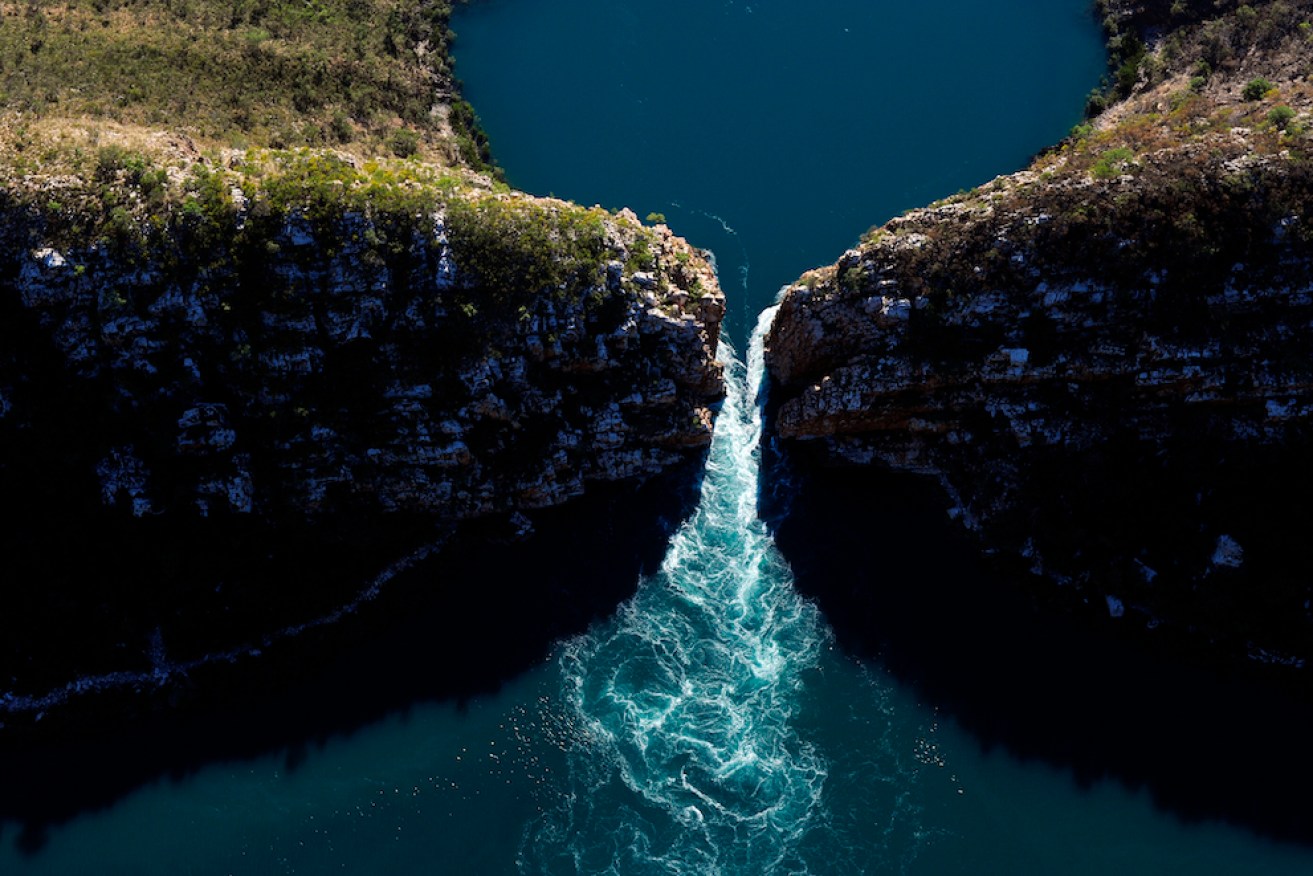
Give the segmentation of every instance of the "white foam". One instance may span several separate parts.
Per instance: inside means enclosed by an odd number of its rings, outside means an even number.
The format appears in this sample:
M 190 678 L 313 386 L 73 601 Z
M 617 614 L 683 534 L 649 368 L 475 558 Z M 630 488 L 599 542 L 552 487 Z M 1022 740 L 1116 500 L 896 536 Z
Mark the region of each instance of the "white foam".
M 727 398 L 719 415 L 698 510 L 673 539 L 659 574 L 641 583 L 638 593 L 611 621 L 565 646 L 561 657 L 562 695 L 580 728 L 560 806 L 529 827 L 520 857 L 524 870 L 551 869 L 551 862 L 571 862 L 578 871 L 627 873 L 761 873 L 802 870 L 800 843 L 812 828 L 824 822 L 820 792 L 828 769 L 820 754 L 799 737 L 791 722 L 799 706 L 802 672 L 816 664 L 825 635 L 816 610 L 795 592 L 789 571 L 756 512 L 760 461 L 762 340 L 774 310 L 761 314 L 745 365 L 725 343 L 718 354 L 727 364 Z

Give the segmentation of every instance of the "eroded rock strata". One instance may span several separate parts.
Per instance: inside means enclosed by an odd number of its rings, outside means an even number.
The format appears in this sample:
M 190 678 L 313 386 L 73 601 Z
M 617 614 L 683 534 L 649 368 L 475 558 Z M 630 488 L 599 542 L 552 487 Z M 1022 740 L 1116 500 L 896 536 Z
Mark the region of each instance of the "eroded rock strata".
M 722 381 L 715 350 L 724 301 L 707 258 L 663 226 L 645 227 L 633 216 L 512 193 L 471 172 L 318 152 L 230 152 L 208 160 L 165 146 L 148 155 L 146 169 L 110 166 L 99 183 L 128 194 L 127 208 L 105 207 L 105 188 L 74 178 L 14 187 L 0 207 L 0 475 L 12 521 L 2 536 L 12 591 L 3 618 L 0 706 L 30 717 L 86 689 L 148 687 L 212 662 L 258 653 L 281 636 L 341 615 L 436 548 L 461 521 L 499 516 L 508 539 L 532 530 L 532 512 L 577 499 L 595 482 L 639 483 L 696 462 L 708 444 Z M 164 194 L 153 207 L 138 195 L 145 175 L 156 173 Z
M 1313 443 L 1313 174 L 1308 161 L 1313 104 L 1313 3 L 1156 6 L 1107 3 L 1110 30 L 1126 45 L 1116 78 L 1124 96 L 1027 169 L 874 228 L 834 265 L 809 273 L 789 289 L 768 339 L 767 364 L 775 384 L 776 429 L 797 458 L 828 465 L 877 466 L 934 478 L 952 499 L 952 515 L 1003 563 L 1050 582 L 1049 599 L 1095 612 L 1118 624 L 1192 631 L 1227 654 L 1277 667 L 1302 668 L 1313 654 L 1313 561 L 1304 545 Z
M 377 638 L 403 614 L 450 642 L 450 654 L 540 655 L 545 643 L 615 603 L 686 500 L 708 442 L 722 375 L 714 357 L 724 302 L 707 259 L 663 227 L 644 227 L 634 216 L 513 193 L 500 179 L 477 121 L 452 78 L 448 0 L 324 0 L 311 10 L 297 0 L 246 5 L 131 0 L 112 9 L 82 1 L 3 9 L 4 98 L 0 102 L 0 488 L 8 521 L 0 531 L 0 729 L 7 740 L 39 720 L 85 731 L 90 713 L 109 717 L 231 689 L 236 700 L 270 676 L 305 677 L 305 665 L 340 654 L 348 625 Z M 555 562 L 514 592 L 478 559 L 528 550 L 543 563 L 570 550 L 615 579 Z M 494 659 L 444 675 L 449 695 L 511 667 Z M 490 604 L 508 641 L 488 638 Z M 461 590 L 492 585 L 481 602 Z

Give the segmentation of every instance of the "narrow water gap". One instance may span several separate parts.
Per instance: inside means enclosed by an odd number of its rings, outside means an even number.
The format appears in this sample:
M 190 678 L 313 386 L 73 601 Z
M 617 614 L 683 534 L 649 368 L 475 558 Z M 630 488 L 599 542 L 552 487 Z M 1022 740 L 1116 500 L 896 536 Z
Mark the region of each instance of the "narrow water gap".
M 722 505 L 724 491 L 758 494 L 760 425 L 744 426 L 745 397 L 762 378 L 751 361 L 733 362 L 731 395 L 718 423 L 702 508 L 673 541 L 665 566 L 611 622 L 568 646 L 561 662 L 561 702 L 587 732 L 571 752 L 561 803 L 531 825 L 520 862 L 527 872 L 1070 872 L 1230 872 L 1252 866 L 1292 873 L 1311 862 L 1307 850 L 1270 845 L 1240 828 L 1180 824 L 1147 790 L 1127 791 L 1119 764 L 1099 761 L 1134 754 L 1135 770 L 1152 769 L 1154 755 L 1098 745 L 1100 726 L 1129 726 L 1143 689 L 1119 702 L 1117 679 L 1102 679 L 1101 696 L 1083 708 L 1046 714 L 1045 697 L 1060 690 L 1064 707 L 1080 697 L 1051 672 L 1029 686 L 983 678 L 982 688 L 1020 693 L 997 704 L 1003 736 L 967 733 L 935 703 L 962 702 L 922 683 L 915 648 L 903 648 L 897 677 L 874 652 L 857 661 L 836 646 L 828 621 L 797 596 L 792 574 L 752 507 Z M 1103 53 L 1088 3 L 972 4 L 939 0 L 915 7 L 832 1 L 800 11 L 781 2 L 613 3 L 573 0 L 547 6 L 488 0 L 457 21 L 459 69 L 514 185 L 531 190 L 636 210 L 713 250 L 730 303 L 729 334 L 742 339 L 779 288 L 813 265 L 833 261 L 866 225 L 1024 165 L 1030 153 L 1058 140 L 1079 117 L 1080 100 L 1102 73 Z M 901 543 L 844 528 L 848 541 L 789 542 L 803 561 L 818 547 L 832 555 L 808 564 L 808 593 L 919 587 L 912 550 L 935 551 L 935 525 Z M 937 606 L 892 597 L 884 605 L 915 605 L 923 617 L 882 623 L 932 632 L 939 667 L 1014 669 L 1006 660 L 974 660 L 972 648 L 992 648 L 988 630 L 979 630 L 957 651 L 950 636 L 933 636 Z M 1057 757 L 1060 769 L 1018 763 L 1007 752 L 1017 733 L 1079 736 L 1078 762 Z M 925 588 L 948 597 L 992 586 L 972 564 L 924 563 L 924 574 L 967 577 Z M 1002 633 L 1021 636 L 1000 648 L 1009 657 L 1048 640 L 1014 616 Z M 1162 753 L 1166 772 L 1210 766 L 1196 745 Z M 771 686 L 747 669 L 764 648 L 780 661 Z M 744 629 L 742 593 L 750 593 L 771 622 Z M 1197 729 L 1173 721 L 1155 737 L 1193 738 Z M 720 459 L 750 459 L 727 478 Z M 1083 665 L 1075 686 L 1098 676 L 1098 666 Z M 879 574 L 891 553 L 900 575 Z M 899 501 L 877 489 L 865 502 Z M 865 620 L 840 618 L 848 635 Z M 754 796 L 774 790 L 775 809 Z M 1026 753 L 1067 750 L 1058 742 Z M 1090 725 L 1063 728 L 1073 715 Z
M 758 318 L 781 284 L 838 255 L 867 225 L 1019 166 L 1078 120 L 1081 99 L 1104 70 L 1099 32 L 1086 0 L 1027 0 L 1009 5 L 933 0 L 913 5 L 834 0 L 803 7 L 781 0 L 481 1 L 458 12 L 458 69 L 515 186 L 665 216 L 678 232 L 715 251 L 732 305 L 730 336 L 749 351 L 746 362 L 724 348 L 731 379 L 696 514 L 673 538 L 663 565 L 612 618 L 559 645 L 554 659 L 465 701 L 424 702 L 343 736 L 165 778 L 112 805 L 52 829 L 39 852 L 24 851 L 16 825 L 0 824 L 0 872 L 8 874 L 118 873 L 789 874 L 1241 873 L 1306 874 L 1313 855 L 1216 822 L 1187 823 L 1157 808 L 1148 793 L 1103 780 L 1078 785 L 1069 771 L 1023 762 L 981 741 L 876 659 L 855 659 L 837 646 L 828 619 L 794 589 L 794 576 L 757 513 L 760 465 Z M 843 590 L 857 561 L 877 569 L 904 546 L 873 530 L 824 571 Z M 1280 770 L 1269 752 L 1250 752 L 1255 770 Z M 945 653 L 943 660 L 970 669 L 971 654 Z M 63 771 L 51 784 L 78 782 Z
M 766 310 L 752 335 L 746 364 L 723 342 L 719 354 L 727 364 L 727 396 L 719 416 L 697 511 L 672 540 L 660 573 L 643 581 L 636 596 L 611 620 L 566 645 L 560 659 L 564 702 L 584 732 L 573 743 L 560 803 L 529 827 L 521 862 L 528 872 L 701 873 L 818 872 L 813 833 L 829 821 L 821 796 L 827 771 L 826 759 L 793 727 L 805 674 L 814 670 L 827 635 L 815 608 L 793 589 L 791 576 L 757 513 L 761 426 L 757 397 L 762 371 L 762 339 L 774 311 Z

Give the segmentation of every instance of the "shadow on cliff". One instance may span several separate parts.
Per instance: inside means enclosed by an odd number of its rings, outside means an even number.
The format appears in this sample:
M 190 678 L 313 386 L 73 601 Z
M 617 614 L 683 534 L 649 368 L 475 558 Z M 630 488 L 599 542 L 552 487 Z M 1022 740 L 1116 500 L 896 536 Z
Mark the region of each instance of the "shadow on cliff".
M 321 630 L 267 651 L 260 659 L 192 675 L 190 688 L 174 688 L 166 700 L 146 702 L 147 697 L 113 696 L 82 702 L 31 727 L 0 729 L 0 827 L 9 819 L 21 823 L 19 847 L 35 855 L 45 844 L 49 828 L 82 813 L 108 806 L 134 789 L 162 777 L 182 778 L 209 764 L 285 751 L 289 772 L 303 762 L 308 748 L 423 702 L 461 700 L 493 691 L 548 657 L 555 641 L 584 631 L 593 620 L 609 615 L 661 561 L 670 535 L 695 505 L 702 460 L 694 460 L 675 473 L 639 488 L 603 484 L 569 506 L 535 514 L 533 534 L 517 539 L 504 519 L 464 527 L 440 553 L 388 583 L 382 596 L 336 629 Z
M 762 509 L 774 522 L 777 544 L 792 566 L 799 589 L 819 604 L 843 649 L 864 659 L 875 659 L 957 720 L 987 749 L 999 746 L 1022 759 L 1036 759 L 1068 769 L 1083 787 L 1107 777 L 1150 790 L 1158 806 L 1188 821 L 1219 818 L 1281 840 L 1313 844 L 1313 747 L 1308 744 L 1313 704 L 1278 688 L 1270 679 L 1232 673 L 1161 629 L 1145 636 L 1118 629 L 1102 605 L 1070 613 L 1039 610 L 1015 580 L 988 566 L 966 534 L 948 519 L 942 494 L 930 480 L 884 472 L 809 468 L 806 477 L 784 474 L 789 462 L 777 460 L 767 467 Z

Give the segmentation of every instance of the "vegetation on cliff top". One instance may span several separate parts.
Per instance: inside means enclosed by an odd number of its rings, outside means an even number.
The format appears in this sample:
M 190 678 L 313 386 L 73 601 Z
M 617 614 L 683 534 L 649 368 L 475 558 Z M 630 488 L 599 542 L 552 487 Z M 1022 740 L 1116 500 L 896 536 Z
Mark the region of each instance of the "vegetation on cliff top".
M 542 293 L 600 304 L 605 297 L 607 264 L 618 261 L 630 273 L 640 270 L 680 271 L 689 254 L 678 248 L 666 265 L 655 255 L 666 248 L 658 231 L 643 225 L 631 214 L 520 195 L 467 171 L 394 158 L 359 160 L 319 149 L 226 151 L 209 159 L 173 152 L 165 147 L 140 152 L 117 145 L 61 153 L 69 173 L 0 191 L 0 208 L 7 216 L 7 238 L 25 241 L 29 249 L 55 247 L 74 259 L 100 250 L 120 262 L 150 264 L 167 271 L 204 265 L 209 272 L 246 271 L 274 254 L 288 223 L 305 225 L 320 243 L 319 256 L 332 258 L 344 244 L 381 265 L 404 256 L 418 241 L 449 242 L 461 277 L 458 287 L 461 309 L 468 317 L 486 307 L 511 315 Z
M 1313 245 L 1313 134 L 1313 3 L 1277 1 L 1175 29 L 1139 59 L 1130 94 L 1037 159 L 1026 172 L 1005 176 L 869 231 L 863 241 L 903 282 L 904 291 L 960 296 L 990 289 L 1032 287 L 1038 277 L 1096 276 L 1125 289 L 1143 288 L 1148 277 L 1181 295 L 1161 295 L 1164 321 L 1186 330 L 1192 326 L 1189 306 L 1228 283 L 1294 282 L 1298 277 L 1265 277 L 1255 266 L 1277 262 L 1263 259 L 1260 250 Z M 866 295 L 879 277 L 851 269 L 828 283 L 825 271 L 804 278 L 809 285 Z M 1232 267 L 1243 262 L 1251 268 L 1235 277 Z
M 152 129 L 168 129 L 203 143 L 267 147 L 329 146 L 367 153 L 418 154 L 441 163 L 489 166 L 487 146 L 467 105 L 456 99 L 448 52 L 451 3 L 446 0 L 241 0 L 231 3 L 195 0 L 34 0 L 26 5 L 0 3 L 0 100 L 12 114 L 5 127 L 62 119 L 92 119 Z
M 629 320 L 636 307 L 678 314 L 703 282 L 712 290 L 711 267 L 685 241 L 619 213 L 511 192 L 490 166 L 471 109 L 457 99 L 449 69 L 448 3 L 423 0 L 76 0 L 0 6 L 0 490 L 26 509 L 7 550 L 15 581 L 42 584 L 2 594 L 12 609 L 0 625 L 4 693 L 57 691 L 68 679 L 110 667 L 150 668 L 140 643 L 162 640 L 171 659 L 258 641 L 282 624 L 297 625 L 353 599 L 386 562 L 440 537 L 443 524 L 518 502 L 535 509 L 573 494 L 550 475 L 595 470 L 548 453 L 561 434 L 591 429 L 592 405 L 626 397 L 637 435 L 701 439 L 702 418 L 670 431 L 681 405 L 704 411 L 701 387 L 636 408 L 633 360 L 667 378 L 670 355 L 689 352 L 689 373 L 719 375 L 687 323 L 673 319 L 641 337 Z M 116 504 L 117 459 L 149 473 L 153 505 Z M 184 434 L 199 420 L 227 437 L 197 454 Z M 522 363 L 493 396 L 476 375 L 492 374 L 503 358 Z M 646 475 L 667 456 L 665 444 L 615 477 Z M 307 488 L 315 465 L 351 473 L 322 478 L 322 492 Z M 714 347 L 716 306 L 696 307 Z M 77 555 L 57 547 L 73 531 L 86 543 Z
M 187 0 L 35 0 L 25 6 L 0 4 L 0 206 L 10 233 L 19 233 L 32 250 L 52 246 L 76 252 L 103 245 L 119 257 L 213 262 L 214 268 L 254 259 L 286 221 L 308 220 L 331 249 L 334 225 L 355 214 L 372 226 L 370 250 L 404 247 L 440 214 L 472 295 L 467 310 L 494 304 L 513 313 L 526 297 L 548 290 L 575 295 L 601 288 L 605 262 L 619 257 L 630 271 L 651 269 L 656 237 L 632 218 L 557 202 L 517 197 L 501 184 L 471 107 L 458 98 L 450 67 L 450 0 Z
M 1170 623 L 1200 636 L 1212 651 L 1274 667 L 1296 667 L 1309 659 L 1309 562 L 1288 504 L 1308 491 L 1309 301 L 1313 264 L 1313 1 L 1167 3 L 1106 1 L 1112 34 L 1140 40 L 1138 50 L 1115 63 L 1117 100 L 1028 167 L 868 231 L 859 250 L 803 277 L 776 320 L 772 367 L 794 396 L 799 436 L 827 439 L 832 454 L 884 459 L 895 467 L 937 466 L 991 547 L 1023 579 L 1028 571 L 1071 586 L 1042 588 L 1039 598 L 1098 616 Z M 1227 553 L 1232 542 L 1245 546 L 1243 560 Z

